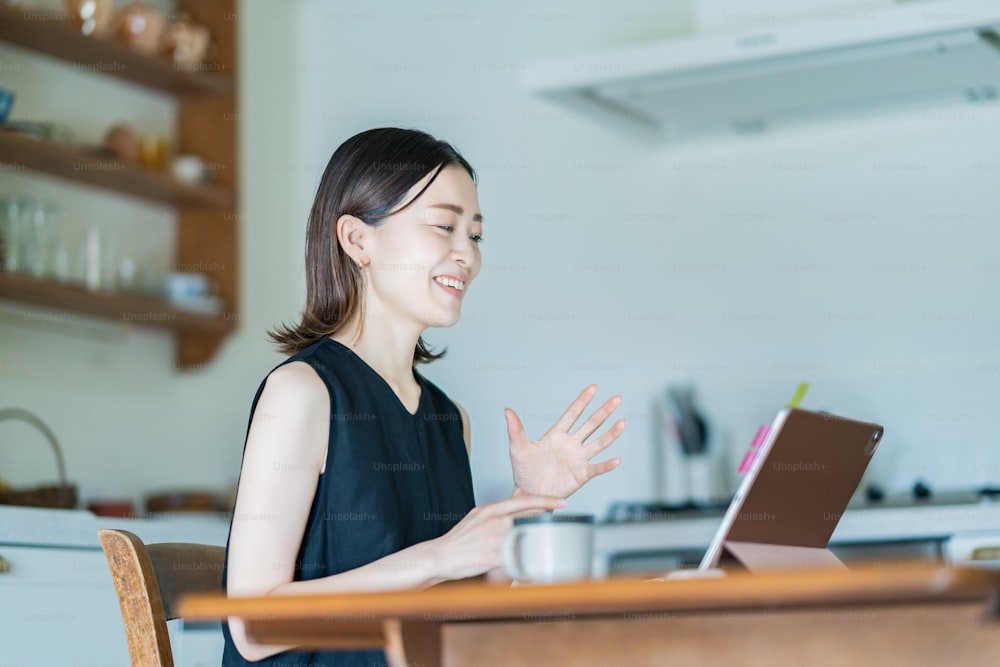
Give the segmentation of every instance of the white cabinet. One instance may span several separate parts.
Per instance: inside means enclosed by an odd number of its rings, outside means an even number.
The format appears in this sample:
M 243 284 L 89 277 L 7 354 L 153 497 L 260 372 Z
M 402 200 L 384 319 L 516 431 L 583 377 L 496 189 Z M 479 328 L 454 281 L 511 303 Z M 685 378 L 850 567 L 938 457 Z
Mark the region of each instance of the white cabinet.
M 0 624 L 4 637 L 0 651 L 4 665 L 64 665 L 68 667 L 88 665 L 130 665 L 118 603 L 107 564 L 100 550 L 68 548 L 47 548 L 0 545 L 0 555 L 11 568 L 0 575 Z
M 205 521 L 107 520 L 85 513 L 0 507 L 0 556 L 6 564 L 6 571 L 0 571 L 0 664 L 4 667 L 129 667 L 130 663 L 122 619 L 111 575 L 97 538 L 97 529 L 104 526 L 130 530 L 149 542 L 177 541 L 225 544 L 227 524 L 222 520 L 207 525 Z M 222 638 L 220 625 L 185 625 L 180 621 L 170 621 L 169 626 L 175 664 L 179 667 L 216 667 L 221 664 Z M 40 539 L 40 527 L 44 526 L 44 539 Z

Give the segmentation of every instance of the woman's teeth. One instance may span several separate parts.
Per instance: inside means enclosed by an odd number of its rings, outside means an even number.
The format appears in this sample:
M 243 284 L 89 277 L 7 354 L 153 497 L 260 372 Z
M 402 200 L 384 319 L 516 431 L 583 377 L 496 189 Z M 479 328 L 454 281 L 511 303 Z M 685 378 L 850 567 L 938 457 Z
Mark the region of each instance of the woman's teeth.
M 436 277 L 435 281 L 443 285 L 451 287 L 460 291 L 464 292 L 465 283 L 457 280 L 448 278 L 440 277 Z

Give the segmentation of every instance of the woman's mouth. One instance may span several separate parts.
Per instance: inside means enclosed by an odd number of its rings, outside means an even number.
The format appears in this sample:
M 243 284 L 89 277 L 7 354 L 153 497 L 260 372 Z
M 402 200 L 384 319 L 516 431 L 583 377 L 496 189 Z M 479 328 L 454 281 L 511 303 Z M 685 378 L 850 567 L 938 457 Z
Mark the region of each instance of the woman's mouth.
M 466 282 L 449 276 L 438 276 L 434 278 L 434 282 L 440 286 L 444 291 L 455 297 L 461 299 L 464 295 L 464 293 Z

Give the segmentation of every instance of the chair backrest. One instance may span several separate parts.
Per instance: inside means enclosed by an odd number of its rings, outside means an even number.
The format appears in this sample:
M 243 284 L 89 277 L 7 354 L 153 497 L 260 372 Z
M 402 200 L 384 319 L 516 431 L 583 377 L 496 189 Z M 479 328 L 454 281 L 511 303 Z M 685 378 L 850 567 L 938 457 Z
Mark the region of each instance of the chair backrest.
M 125 530 L 102 529 L 97 532 L 112 575 L 118 596 L 132 667 L 174 667 L 166 621 L 177 618 L 174 611 L 177 600 L 183 595 L 198 592 L 217 592 L 221 590 L 222 571 L 226 550 L 221 546 L 179 543 L 168 543 L 145 545 L 139 537 Z

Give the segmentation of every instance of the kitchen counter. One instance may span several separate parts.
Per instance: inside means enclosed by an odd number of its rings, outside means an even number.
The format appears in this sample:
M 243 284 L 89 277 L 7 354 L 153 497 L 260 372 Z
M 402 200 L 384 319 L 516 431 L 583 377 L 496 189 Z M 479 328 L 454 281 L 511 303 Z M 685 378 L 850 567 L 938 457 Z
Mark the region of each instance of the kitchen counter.
M 0 544 L 84 548 L 101 549 L 96 532 L 101 528 L 113 528 L 131 531 L 148 543 L 177 541 L 225 545 L 228 534 L 229 516 L 221 514 L 166 514 L 153 517 L 130 519 L 98 516 L 86 510 L 54 509 L 0 505 Z
M 221 514 L 166 514 L 148 518 L 127 519 L 96 516 L 87 510 L 62 510 L 0 506 L 0 544 L 100 549 L 96 530 L 104 527 L 125 529 L 135 533 L 146 542 L 178 541 L 225 545 L 229 526 L 229 516 Z M 945 546 L 956 537 L 996 536 L 995 542 L 1000 545 L 1000 501 L 984 499 L 978 502 L 851 508 L 846 511 L 831 539 L 831 545 L 869 543 L 940 541 Z M 595 548 L 599 574 L 606 573 L 609 561 L 624 554 L 652 554 L 671 551 L 701 552 L 706 549 L 722 518 L 721 512 L 690 515 L 680 513 L 653 520 L 603 522 L 597 525 Z M 955 553 L 952 560 L 961 560 L 969 556 Z

